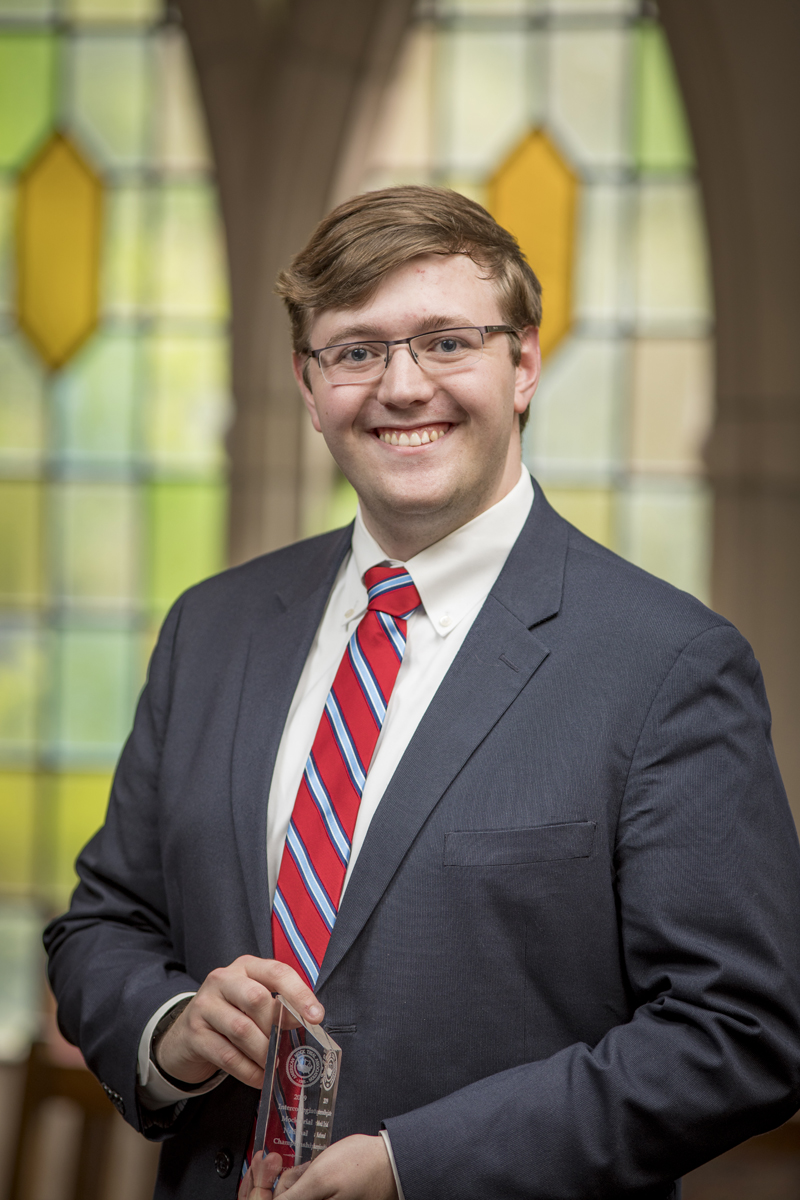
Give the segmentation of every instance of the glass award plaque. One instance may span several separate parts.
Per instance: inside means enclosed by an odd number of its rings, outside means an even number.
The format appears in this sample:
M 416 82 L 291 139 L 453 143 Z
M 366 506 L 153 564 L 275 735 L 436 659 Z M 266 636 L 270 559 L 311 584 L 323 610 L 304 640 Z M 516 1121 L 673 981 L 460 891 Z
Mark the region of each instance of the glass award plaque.
M 341 1059 L 341 1049 L 321 1026 L 306 1023 L 286 1000 L 278 996 L 280 1004 L 278 1017 L 271 1030 L 262 1092 L 253 1147 L 254 1153 L 276 1151 L 282 1154 L 284 1169 L 310 1162 L 330 1144 Z

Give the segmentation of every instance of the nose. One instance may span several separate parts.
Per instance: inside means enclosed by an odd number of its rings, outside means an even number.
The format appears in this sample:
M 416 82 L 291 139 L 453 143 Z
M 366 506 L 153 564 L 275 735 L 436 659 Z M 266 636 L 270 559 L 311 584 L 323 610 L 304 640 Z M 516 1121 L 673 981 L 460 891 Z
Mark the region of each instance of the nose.
M 383 404 L 406 406 L 419 402 L 425 403 L 432 399 L 436 389 L 435 385 L 413 357 L 409 344 L 390 347 L 389 362 L 383 375 L 380 380 L 377 396 Z

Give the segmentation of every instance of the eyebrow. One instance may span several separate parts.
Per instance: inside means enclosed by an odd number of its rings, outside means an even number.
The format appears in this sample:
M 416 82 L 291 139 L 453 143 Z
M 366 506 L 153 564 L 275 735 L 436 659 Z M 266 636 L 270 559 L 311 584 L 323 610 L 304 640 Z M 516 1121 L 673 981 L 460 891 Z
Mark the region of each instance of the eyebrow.
M 367 324 L 355 324 L 339 330 L 329 338 L 325 345 L 328 347 L 346 342 L 350 340 L 369 340 L 384 341 L 379 326 Z M 420 323 L 420 327 L 416 333 L 408 336 L 415 336 L 440 329 L 457 328 L 474 325 L 472 320 L 462 315 L 434 315 L 428 317 Z

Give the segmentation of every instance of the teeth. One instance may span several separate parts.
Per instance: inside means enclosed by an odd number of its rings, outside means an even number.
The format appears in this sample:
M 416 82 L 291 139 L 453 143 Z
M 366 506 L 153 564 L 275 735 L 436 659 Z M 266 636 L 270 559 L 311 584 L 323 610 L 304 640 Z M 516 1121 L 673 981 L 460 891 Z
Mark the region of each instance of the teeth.
M 440 435 L 436 432 L 438 431 L 433 430 L 430 435 L 430 441 L 433 442 L 437 440 L 439 436 Z
M 428 430 L 424 430 L 420 440 L 421 444 L 426 444 L 430 442 L 430 437 L 427 431 Z
M 409 439 L 411 446 L 417 446 L 421 445 L 421 440 L 420 436 L 416 432 L 412 432 Z
M 401 432 L 399 439 L 399 445 L 406 446 L 410 445 L 410 440 L 407 434 Z
M 392 433 L 391 438 L 391 444 L 394 445 L 398 445 L 399 441 L 398 437 L 396 433 Z

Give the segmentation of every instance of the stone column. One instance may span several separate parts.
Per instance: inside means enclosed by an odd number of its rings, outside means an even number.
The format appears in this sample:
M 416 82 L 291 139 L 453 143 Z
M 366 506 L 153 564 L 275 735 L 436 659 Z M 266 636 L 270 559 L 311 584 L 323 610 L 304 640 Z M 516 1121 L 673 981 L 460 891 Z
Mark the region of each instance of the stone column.
M 773 712 L 773 740 L 796 817 L 800 824 L 800 215 L 800 5 L 790 0 L 660 0 L 660 12 L 671 43 L 695 141 L 710 240 L 717 318 L 717 413 L 706 456 L 715 493 L 713 604 L 749 637 L 763 668 Z
M 277 272 L 303 244 L 327 208 L 343 147 L 352 143 L 352 126 L 364 127 L 365 99 L 388 74 L 410 14 L 411 0 L 178 0 L 197 70 L 216 166 L 228 248 L 232 302 L 232 370 L 235 416 L 228 443 L 230 458 L 230 562 L 236 563 L 302 536 L 313 509 L 323 504 L 332 480 L 332 462 L 320 437 L 312 432 L 291 374 L 288 326 L 282 305 L 272 293 Z

